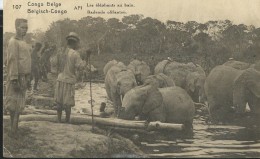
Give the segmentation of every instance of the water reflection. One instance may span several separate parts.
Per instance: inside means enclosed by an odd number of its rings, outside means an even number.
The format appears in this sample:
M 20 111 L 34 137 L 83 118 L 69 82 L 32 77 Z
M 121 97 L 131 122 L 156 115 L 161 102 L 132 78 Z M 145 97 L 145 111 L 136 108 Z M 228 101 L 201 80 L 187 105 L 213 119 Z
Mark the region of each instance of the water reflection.
M 232 158 L 239 157 L 260 157 L 260 126 L 255 126 L 257 120 L 260 124 L 259 117 L 249 118 L 245 115 L 244 119 L 240 121 L 236 121 L 236 123 L 231 125 L 210 125 L 206 124 L 206 120 L 207 116 L 196 114 L 193 126 L 194 128 L 193 132 L 188 132 L 184 133 L 180 132 L 159 132 L 147 135 L 148 134 L 138 134 L 141 141 L 140 147 L 143 151 L 153 157 L 219 157 L 223 158 L 232 157 Z M 94 113 L 99 111 L 100 102 L 107 102 L 107 111 L 113 109 L 112 104 L 109 100 L 106 99 L 106 93 L 104 83 L 93 83 L 93 99 L 97 101 L 94 105 Z M 83 108 L 86 108 L 90 113 L 90 104 L 87 102 L 90 100 L 89 91 L 89 84 L 88 82 L 84 89 L 76 90 L 75 97 L 76 105 L 73 109 L 73 111 L 81 113 Z M 131 138 L 133 134 L 122 133 L 125 137 Z
M 181 134 L 182 133 L 168 134 L 164 133 L 151 135 L 150 136 L 144 135 L 140 137 L 142 141 L 141 144 L 141 149 L 152 157 L 260 157 L 260 127 L 248 128 L 239 126 L 225 125 L 206 125 L 201 122 L 196 122 L 195 120 L 193 133 Z

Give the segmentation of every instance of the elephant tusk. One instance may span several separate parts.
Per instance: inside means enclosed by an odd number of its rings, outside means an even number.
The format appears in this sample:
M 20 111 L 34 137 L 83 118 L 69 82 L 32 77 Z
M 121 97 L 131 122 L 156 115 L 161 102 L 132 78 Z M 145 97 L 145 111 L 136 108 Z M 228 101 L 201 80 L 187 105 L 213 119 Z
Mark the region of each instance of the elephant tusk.
M 123 99 L 123 95 L 120 95 L 120 98 L 122 104 Z

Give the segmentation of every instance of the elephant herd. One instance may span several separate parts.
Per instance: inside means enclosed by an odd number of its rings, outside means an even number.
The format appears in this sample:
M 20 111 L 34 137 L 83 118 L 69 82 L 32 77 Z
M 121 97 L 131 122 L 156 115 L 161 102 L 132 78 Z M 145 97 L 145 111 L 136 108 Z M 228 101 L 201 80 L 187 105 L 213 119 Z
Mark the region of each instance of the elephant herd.
M 151 71 L 149 66 L 144 61 L 140 61 L 135 59 L 127 66 L 123 63 L 115 60 L 109 61 L 105 66 L 103 70 L 105 75 L 105 86 L 108 98 L 113 102 L 115 112 L 115 116 L 122 119 L 133 120 L 137 117 L 142 120 L 153 121 L 158 121 L 170 123 L 181 123 L 192 128 L 193 119 L 195 114 L 195 104 L 207 105 L 212 121 L 225 121 L 235 114 L 244 114 L 247 102 L 252 114 L 260 114 L 260 61 L 252 65 L 238 61 L 229 61 L 212 69 L 207 77 L 202 67 L 197 64 L 191 63 L 180 63 L 175 61 L 165 60 L 158 63 L 154 69 L 154 75 L 151 75 Z

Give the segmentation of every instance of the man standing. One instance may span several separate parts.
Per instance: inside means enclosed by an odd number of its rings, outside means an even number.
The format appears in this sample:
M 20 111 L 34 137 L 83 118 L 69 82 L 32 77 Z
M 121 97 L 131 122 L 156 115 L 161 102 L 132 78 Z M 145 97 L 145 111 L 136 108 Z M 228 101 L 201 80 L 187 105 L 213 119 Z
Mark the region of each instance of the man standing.
M 55 45 L 51 47 L 52 49 L 52 53 L 49 61 L 48 61 L 50 64 L 49 63 L 50 67 L 50 71 L 47 76 L 48 78 L 49 83 L 48 81 L 48 83 L 50 87 L 50 91 L 49 89 L 50 95 L 52 97 L 54 97 L 55 87 L 56 81 L 58 76 L 57 67 L 57 56 L 56 47 Z
M 36 42 L 31 55 L 31 81 L 34 79 L 34 86 L 33 88 L 36 92 L 38 89 L 37 87 L 38 85 L 39 78 L 40 74 L 39 76 L 40 67 L 39 62 L 40 64 L 40 58 L 38 54 L 38 53 L 40 50 L 42 46 L 42 44 L 38 42 Z
M 41 73 L 40 75 L 43 82 L 47 82 L 48 80 L 47 76 L 48 70 L 47 61 L 49 60 L 50 54 L 50 50 L 49 45 L 46 41 L 44 44 L 44 48 L 41 50 L 40 63 L 40 67 Z
M 7 51 L 7 82 L 5 96 L 6 96 L 5 103 L 6 110 L 10 111 L 10 118 L 11 132 L 10 130 L 12 136 L 17 133 L 18 126 L 19 116 L 25 106 L 25 99 L 26 91 L 29 85 L 30 80 L 31 66 L 31 57 L 29 47 L 25 41 L 23 40 L 26 34 L 28 29 L 27 20 L 25 19 L 16 19 L 15 24 L 16 31 L 16 35 L 9 40 Z
M 81 59 L 79 52 L 76 51 L 79 47 L 80 40 L 78 35 L 76 33 L 72 32 L 66 37 L 67 43 L 67 48 L 63 54 L 57 59 L 62 61 L 63 62 L 58 62 L 61 66 L 58 67 L 61 68 L 61 72 L 59 73 L 55 90 L 55 101 L 57 105 L 57 108 L 58 122 L 61 122 L 62 110 L 65 110 L 66 114 L 66 120 L 67 124 L 70 121 L 71 107 L 75 106 L 75 102 L 74 98 L 75 92 L 76 74 L 76 70 L 78 69 L 82 69 L 86 67 L 86 62 Z

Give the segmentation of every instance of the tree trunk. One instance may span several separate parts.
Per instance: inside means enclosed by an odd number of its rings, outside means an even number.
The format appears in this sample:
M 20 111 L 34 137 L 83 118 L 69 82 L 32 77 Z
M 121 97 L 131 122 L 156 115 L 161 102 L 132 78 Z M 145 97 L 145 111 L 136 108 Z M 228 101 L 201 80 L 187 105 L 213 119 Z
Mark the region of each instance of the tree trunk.
M 151 131 L 152 130 L 175 130 L 179 131 L 183 129 L 183 124 L 164 123 L 158 122 L 152 122 L 148 123 L 144 121 L 131 121 L 113 118 L 106 118 L 94 117 L 94 124 L 97 125 L 109 126 L 119 128 L 138 129 Z M 30 115 L 21 115 L 19 121 L 42 121 L 57 122 L 57 115 L 38 115 L 32 114 Z M 70 124 L 92 124 L 92 119 L 90 115 L 73 115 L 75 116 L 71 116 Z M 5 116 L 4 115 L 3 120 L 10 120 L 9 116 Z M 62 121 L 65 121 L 64 116 L 63 117 Z
M 183 130 L 183 125 L 181 124 L 176 124 L 164 123 L 157 121 L 155 122 L 150 122 L 148 125 L 147 129 L 150 130 L 176 130 L 180 131 Z

